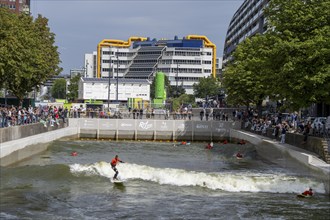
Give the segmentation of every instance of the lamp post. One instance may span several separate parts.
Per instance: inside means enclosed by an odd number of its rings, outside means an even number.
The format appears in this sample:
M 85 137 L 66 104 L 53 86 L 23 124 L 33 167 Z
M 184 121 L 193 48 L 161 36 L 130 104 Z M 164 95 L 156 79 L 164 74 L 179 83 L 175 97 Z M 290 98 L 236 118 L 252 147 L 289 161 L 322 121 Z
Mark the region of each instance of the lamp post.
M 117 61 L 117 69 L 116 70 L 117 74 L 116 85 L 116 102 L 118 105 L 118 79 L 119 65 L 118 52 L 118 48 L 117 50 L 117 55 L 116 53 Z
M 108 111 L 110 111 L 109 104 L 110 106 L 110 88 L 111 82 L 110 84 L 111 70 L 111 65 L 112 61 L 111 57 L 113 57 L 110 53 L 109 55 L 109 60 L 110 58 L 109 63 L 109 68 L 108 83 L 108 101 L 107 99 L 108 103 L 107 101 L 108 105 Z M 111 47 L 110 48 L 111 50 Z M 112 66 L 113 68 L 113 65 Z
M 179 65 L 177 62 L 176 75 L 176 95 L 178 98 L 178 69 Z

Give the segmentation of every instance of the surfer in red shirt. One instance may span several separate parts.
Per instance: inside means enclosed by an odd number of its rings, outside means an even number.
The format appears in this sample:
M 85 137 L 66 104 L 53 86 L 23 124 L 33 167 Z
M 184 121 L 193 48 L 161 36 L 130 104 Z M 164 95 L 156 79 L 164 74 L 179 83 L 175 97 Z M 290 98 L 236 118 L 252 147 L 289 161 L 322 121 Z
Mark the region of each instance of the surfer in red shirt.
M 116 180 L 117 178 L 118 173 L 119 173 L 117 169 L 116 168 L 117 163 L 122 162 L 120 163 L 124 163 L 123 161 L 119 159 L 118 155 L 116 155 L 115 158 L 112 159 L 111 164 L 112 169 L 115 171 L 115 174 L 113 178 L 114 179 Z
M 312 188 L 308 188 L 310 189 L 305 191 L 302 193 L 302 195 L 307 196 L 313 196 L 313 193 Z

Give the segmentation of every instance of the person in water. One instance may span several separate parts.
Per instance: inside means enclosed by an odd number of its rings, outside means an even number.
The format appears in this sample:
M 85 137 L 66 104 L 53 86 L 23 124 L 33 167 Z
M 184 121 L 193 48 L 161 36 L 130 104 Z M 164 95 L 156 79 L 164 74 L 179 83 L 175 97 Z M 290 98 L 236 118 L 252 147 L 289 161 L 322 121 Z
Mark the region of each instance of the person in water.
M 309 188 L 309 190 L 305 190 L 302 194 L 302 195 L 307 196 L 313 196 L 313 193 L 312 188 Z
M 237 158 L 243 158 L 243 156 L 239 151 L 236 155 Z
M 206 147 L 206 149 L 212 149 L 213 147 L 213 142 L 210 142 Z
M 117 163 L 120 163 L 118 162 L 124 163 L 123 161 L 119 159 L 118 155 L 116 155 L 115 158 L 112 159 L 111 164 L 112 169 L 115 171 L 115 175 L 114 175 L 113 179 L 117 180 L 118 173 L 119 173 L 116 167 Z
M 238 142 L 239 145 L 243 145 L 247 143 L 242 139 L 240 142 Z

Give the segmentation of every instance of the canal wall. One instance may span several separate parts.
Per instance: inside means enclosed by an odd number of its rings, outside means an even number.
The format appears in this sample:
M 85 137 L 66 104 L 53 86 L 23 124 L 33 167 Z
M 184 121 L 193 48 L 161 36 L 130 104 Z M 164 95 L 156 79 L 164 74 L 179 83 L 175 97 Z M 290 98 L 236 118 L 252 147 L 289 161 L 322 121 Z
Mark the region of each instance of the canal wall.
M 32 136 L 35 135 L 47 132 L 52 131 L 63 128 L 68 126 L 68 124 L 61 121 L 59 124 L 55 123 L 54 122 L 54 126 L 45 125 L 41 123 L 36 123 L 17 126 L 8 127 L 2 128 L 0 130 L 0 144 L 6 142 Z
M 239 140 L 243 139 L 255 145 L 257 152 L 259 156 L 279 165 L 283 167 L 288 166 L 289 162 L 294 161 L 310 169 L 314 176 L 324 183 L 327 193 L 330 194 L 330 164 L 328 164 L 323 160 L 318 157 L 321 157 L 317 154 L 289 144 L 281 144 L 275 140 L 259 135 L 252 133 L 240 130 L 232 129 L 230 132 L 230 138 L 233 140 Z M 321 147 L 323 145 L 319 142 Z
M 229 136 L 230 129 L 240 129 L 240 122 L 216 121 L 200 121 L 178 120 L 149 120 L 115 119 L 111 120 L 103 119 L 80 119 L 76 122 L 78 127 L 78 132 L 79 138 L 109 139 L 116 140 L 161 140 L 184 141 L 219 141 L 223 140 Z
M 70 136 L 77 136 L 77 128 L 72 126 L 73 127 L 68 127 L 60 129 L 52 130 L 47 132 L 34 135 L 27 137 L 9 141 L 8 142 L 0 143 L 0 166 L 7 166 L 42 152 L 47 150 L 48 144 L 52 141 L 65 137 Z

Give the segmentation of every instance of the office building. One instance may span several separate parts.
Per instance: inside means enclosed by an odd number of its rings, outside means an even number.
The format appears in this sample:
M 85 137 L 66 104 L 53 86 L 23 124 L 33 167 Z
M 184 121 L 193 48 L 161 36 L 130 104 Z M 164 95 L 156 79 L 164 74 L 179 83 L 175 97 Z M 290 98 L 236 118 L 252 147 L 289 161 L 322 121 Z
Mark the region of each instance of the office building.
M 239 43 L 240 43 L 245 39 L 258 33 L 264 33 L 267 28 L 264 15 L 263 10 L 268 4 L 269 0 L 245 0 L 236 12 L 232 18 L 227 31 L 224 48 L 223 57 L 223 68 L 225 68 L 227 62 L 230 62 L 232 59 L 232 54 Z
M 17 14 L 21 13 L 25 13 L 29 14 L 30 12 L 30 0 L 0 0 L 0 8 L 7 8 L 11 10 L 12 12 Z
M 102 40 L 98 45 L 96 54 L 85 54 L 85 65 L 91 68 L 90 72 L 96 73 L 96 78 L 106 78 L 110 76 L 112 78 L 139 79 L 147 79 L 151 81 L 157 71 L 163 71 L 168 78 L 172 86 L 181 86 L 185 88 L 187 94 L 193 94 L 193 84 L 198 83 L 200 78 L 211 76 L 216 77 L 217 68 L 216 63 L 216 47 L 206 36 L 194 35 L 189 35 L 181 39 L 174 37 L 174 39 L 163 39 L 159 40 L 141 37 L 130 37 L 128 41 L 109 39 Z

